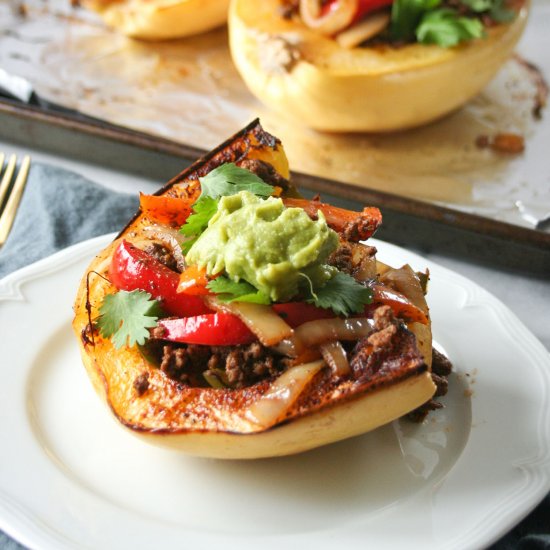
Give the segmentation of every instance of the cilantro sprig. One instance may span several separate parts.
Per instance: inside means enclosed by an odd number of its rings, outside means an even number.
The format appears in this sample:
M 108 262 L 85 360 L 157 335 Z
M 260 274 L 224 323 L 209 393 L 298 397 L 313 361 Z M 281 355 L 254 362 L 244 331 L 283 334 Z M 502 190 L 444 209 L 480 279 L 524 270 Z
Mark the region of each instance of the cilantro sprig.
M 392 5 L 390 31 L 392 38 L 397 41 L 413 41 L 416 37 L 416 29 L 419 24 L 424 13 L 428 12 L 440 6 L 441 0 L 394 0 Z
M 241 301 L 262 304 L 270 304 L 271 302 L 268 296 L 247 282 L 243 280 L 236 282 L 225 276 L 220 276 L 212 280 L 207 285 L 208 289 L 215 293 L 220 301 L 224 302 Z
M 361 313 L 366 305 L 372 302 L 373 293 L 371 289 L 360 284 L 351 276 L 343 272 L 337 272 L 325 285 L 318 289 L 313 289 L 310 284 L 310 296 L 306 301 L 324 309 L 332 309 L 336 315 L 348 316 L 354 313 Z
M 258 196 L 263 197 L 269 197 L 273 192 L 274 188 L 265 182 L 251 171 L 241 168 L 232 163 L 227 163 L 221 165 L 210 172 L 206 176 L 199 178 L 201 186 L 201 198 L 206 197 L 217 199 L 223 196 L 228 196 L 233 195 L 245 190 Z
M 126 345 L 130 347 L 136 344 L 143 345 L 150 335 L 148 329 L 157 326 L 158 318 L 163 314 L 158 301 L 153 299 L 151 294 L 141 290 L 127 291 L 121 290 L 116 293 L 105 296 L 103 303 L 99 309 L 100 315 L 96 322 L 102 336 L 111 339 L 116 349 L 120 349 Z
M 506 7 L 506 0 L 459 0 L 466 12 L 453 7 L 443 6 L 442 0 L 394 0 L 391 13 L 390 36 L 394 41 L 407 42 L 416 41 L 423 44 L 434 44 L 444 47 L 452 47 L 462 42 L 484 37 L 484 27 L 478 16 L 485 14 L 498 23 L 510 22 L 516 16 L 514 11 Z
M 208 225 L 208 223 L 217 210 L 218 204 L 218 200 L 206 196 L 198 199 L 192 207 L 193 213 L 187 219 L 186 223 L 181 227 L 180 232 L 190 238 L 182 244 L 182 250 L 185 255 L 191 247 Z
M 416 30 L 418 41 L 424 44 L 436 44 L 443 47 L 451 47 L 455 46 L 461 42 L 477 38 L 481 38 L 484 34 L 484 29 L 483 25 L 479 19 L 470 17 L 459 16 L 455 10 L 446 8 L 442 8 L 426 13 L 422 18 L 421 22 Z

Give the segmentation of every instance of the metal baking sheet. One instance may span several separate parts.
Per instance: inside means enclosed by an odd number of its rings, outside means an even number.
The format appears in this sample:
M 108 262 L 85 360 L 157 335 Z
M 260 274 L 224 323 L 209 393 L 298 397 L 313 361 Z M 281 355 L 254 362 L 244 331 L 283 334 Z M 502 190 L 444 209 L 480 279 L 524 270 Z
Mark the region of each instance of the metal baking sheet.
M 462 249 L 468 254 L 505 259 L 507 264 L 525 265 L 523 255 L 529 255 L 529 265 L 549 273 L 550 231 L 536 228 L 522 213 L 517 204 L 540 211 L 550 210 L 550 160 L 547 153 L 550 140 L 550 115 L 544 112 L 541 120 L 532 116 L 537 90 L 531 69 L 516 59 L 511 59 L 484 92 L 451 116 L 419 129 L 385 135 L 365 134 L 324 134 L 306 129 L 297 121 L 275 116 L 250 95 L 231 63 L 225 28 L 187 40 L 147 43 L 128 39 L 105 28 L 96 16 L 63 0 L 29 0 L 0 3 L 0 67 L 31 80 L 39 95 L 107 122 L 99 123 L 52 116 L 4 102 L 0 106 L 9 123 L 0 124 L 0 134 L 10 135 L 10 124 L 23 131 L 14 134 L 36 139 L 43 124 L 66 128 L 75 141 L 78 133 L 152 149 L 162 155 L 190 159 L 220 142 L 259 115 L 265 128 L 282 139 L 299 184 L 312 190 L 330 194 L 341 200 L 368 202 L 385 207 L 385 231 L 390 240 L 398 241 L 397 234 L 414 225 L 419 242 L 435 243 L 434 233 L 454 253 Z M 518 52 L 550 75 L 550 34 L 550 3 L 535 0 L 529 25 Z M 522 155 L 505 155 L 475 146 L 477 136 L 511 131 L 525 136 L 526 150 Z M 52 147 L 51 135 L 45 130 L 43 147 Z M 445 227 L 444 233 L 434 231 L 434 223 Z M 20 126 L 34 122 L 32 133 Z

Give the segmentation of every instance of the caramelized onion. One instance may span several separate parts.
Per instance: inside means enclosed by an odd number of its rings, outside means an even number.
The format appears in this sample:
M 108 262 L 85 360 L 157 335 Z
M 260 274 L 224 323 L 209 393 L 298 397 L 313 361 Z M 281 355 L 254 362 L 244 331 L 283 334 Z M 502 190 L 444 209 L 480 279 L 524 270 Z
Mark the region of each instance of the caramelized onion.
M 339 32 L 349 26 L 358 10 L 358 0 L 339 0 L 331 4 L 328 10 L 323 15 L 321 0 L 300 0 L 300 15 L 305 25 L 321 33 L 329 36 Z
M 207 296 L 206 301 L 209 306 L 219 311 L 226 311 L 238 316 L 265 346 L 273 346 L 283 340 L 291 337 L 293 333 L 292 329 L 270 306 L 266 305 L 244 302 L 231 302 L 227 303 L 221 302 L 213 296 Z
M 267 428 L 276 424 L 281 419 L 294 403 L 307 385 L 320 370 L 324 365 L 324 360 L 317 361 L 296 366 L 289 369 L 279 376 L 270 386 L 269 390 L 248 408 L 245 412 L 245 417 L 263 428 Z
M 405 265 L 399 269 L 388 268 L 380 278 L 382 283 L 396 290 L 406 296 L 414 306 L 426 316 L 426 323 L 418 322 L 413 322 L 408 324 L 409 329 L 415 334 L 419 348 L 427 365 L 431 367 L 432 355 L 432 341 L 431 324 L 429 316 L 429 310 L 421 283 L 419 278 L 409 265 Z
M 301 345 L 304 349 L 313 346 L 336 340 L 342 340 L 353 341 L 368 335 L 372 332 L 373 321 L 366 318 L 333 318 L 313 321 L 300 325 L 295 331 L 295 338 Z
M 380 282 L 385 285 L 390 287 L 403 294 L 417 307 L 427 315 L 428 313 L 428 307 L 420 281 L 418 277 L 408 264 L 398 269 L 391 268 L 384 273 L 380 278 Z
M 362 282 L 368 281 L 376 278 L 377 274 L 377 263 L 375 255 L 376 249 L 374 249 L 361 243 L 348 243 L 352 248 L 352 254 L 353 276 L 357 281 Z
M 144 228 L 143 232 L 147 235 L 162 242 L 169 247 L 176 261 L 178 269 L 181 271 L 185 270 L 186 265 L 181 246 L 183 242 L 188 238 L 180 233 L 179 229 L 162 226 L 149 226 Z
M 335 375 L 341 377 L 348 375 L 351 371 L 347 357 L 347 355 L 342 345 L 339 341 L 333 341 L 325 344 L 321 345 L 320 349 L 324 360 L 331 368 Z
M 302 355 L 308 350 L 325 343 L 337 340 L 354 341 L 368 335 L 372 332 L 373 321 L 366 318 L 331 318 L 312 321 L 304 323 L 295 329 L 292 335 L 280 341 L 273 349 L 277 352 L 284 355 L 298 359 Z

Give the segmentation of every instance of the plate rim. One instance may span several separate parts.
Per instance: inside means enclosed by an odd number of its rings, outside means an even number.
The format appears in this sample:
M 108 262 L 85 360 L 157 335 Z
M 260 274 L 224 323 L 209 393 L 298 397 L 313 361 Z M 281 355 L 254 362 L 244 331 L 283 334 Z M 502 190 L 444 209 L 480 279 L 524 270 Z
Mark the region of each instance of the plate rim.
M 503 505 L 498 507 L 500 517 L 493 517 L 487 530 L 487 517 L 473 525 L 460 537 L 446 542 L 439 547 L 451 547 L 457 544 L 472 545 L 481 542 L 484 546 L 493 543 L 517 524 L 535 508 L 550 490 L 550 442 L 545 442 L 544 432 L 550 432 L 550 407 L 546 406 L 546 413 L 538 411 L 537 441 L 539 455 L 532 460 L 523 459 L 530 467 L 522 469 L 524 483 L 505 498 L 508 513 L 502 514 Z M 513 312 L 497 298 L 477 283 L 412 251 L 372 238 L 368 243 L 410 258 L 406 261 L 421 262 L 452 279 L 460 286 L 469 290 L 466 300 L 472 300 L 496 311 L 505 322 L 503 326 L 506 331 L 511 331 L 510 325 L 522 332 L 522 338 L 527 338 L 532 346 L 527 351 L 545 382 L 546 390 L 550 385 L 550 373 L 543 363 L 550 367 L 550 353 Z M 13 300 L 20 301 L 25 299 L 23 287 L 28 282 L 45 277 L 53 276 L 64 267 L 92 257 L 92 253 L 98 253 L 117 233 L 109 233 L 75 244 L 14 272 L 0 280 L 0 307 L 3 301 Z M 10 536 L 31 547 L 52 548 L 73 548 L 81 546 L 68 543 L 64 536 L 51 526 L 33 523 L 28 511 L 15 497 L 6 494 L 0 484 L 0 527 Z M 547 406 L 549 401 L 549 391 L 543 396 Z M 536 482 L 533 488 L 533 477 Z

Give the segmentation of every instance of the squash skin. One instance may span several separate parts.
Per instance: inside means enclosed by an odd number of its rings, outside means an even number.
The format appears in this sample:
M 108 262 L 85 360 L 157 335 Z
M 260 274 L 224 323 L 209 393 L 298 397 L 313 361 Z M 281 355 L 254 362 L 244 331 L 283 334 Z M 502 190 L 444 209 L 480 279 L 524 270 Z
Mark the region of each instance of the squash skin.
M 401 345 L 390 358 L 399 359 L 399 366 L 364 380 L 338 381 L 326 368 L 318 374 L 290 409 L 269 428 L 260 427 L 246 416 L 246 409 L 269 389 L 270 381 L 266 380 L 241 390 L 194 388 L 181 385 L 144 360 L 135 347 L 115 350 L 110 340 L 88 330 L 90 316 L 94 320 L 105 295 L 116 290 L 105 277 L 112 253 L 121 238 L 137 242 L 141 237 L 141 231 L 147 222 L 139 212 L 110 245 L 93 259 L 82 280 L 75 302 L 73 328 L 78 340 L 83 361 L 95 389 L 121 423 L 132 433 L 150 443 L 176 449 L 190 454 L 220 458 L 256 458 L 296 453 L 371 430 L 409 412 L 431 398 L 435 390 L 426 362 L 414 343 L 414 338 L 408 330 L 401 329 Z M 261 158 L 272 163 L 282 175 L 288 177 L 288 167 L 281 144 L 262 130 L 256 120 L 237 135 L 170 181 L 158 194 L 181 194 L 196 183 L 196 176 L 205 174 L 219 164 L 247 157 Z M 148 375 L 149 388 L 139 396 L 133 385 L 136 378 L 144 374 Z
M 84 0 L 84 6 L 100 14 L 108 26 L 115 28 L 130 37 L 146 40 L 160 40 L 180 38 L 205 32 L 222 25 L 226 23 L 229 0 L 157 0 L 153 1 L 141 0 Z
M 232 0 L 229 16 L 230 47 L 234 63 L 251 92 L 270 108 L 316 130 L 342 132 L 385 132 L 405 129 L 428 123 L 458 108 L 482 90 L 510 55 L 525 28 L 529 4 L 525 2 L 514 22 L 488 29 L 487 37 L 451 48 L 413 44 L 397 48 L 388 47 L 343 49 L 332 39 L 316 34 L 297 21 L 286 21 L 277 15 L 278 0 L 255 2 L 251 0 Z M 279 49 L 286 44 L 296 58 L 285 67 L 271 66 L 265 62 L 267 49 L 277 41 Z

